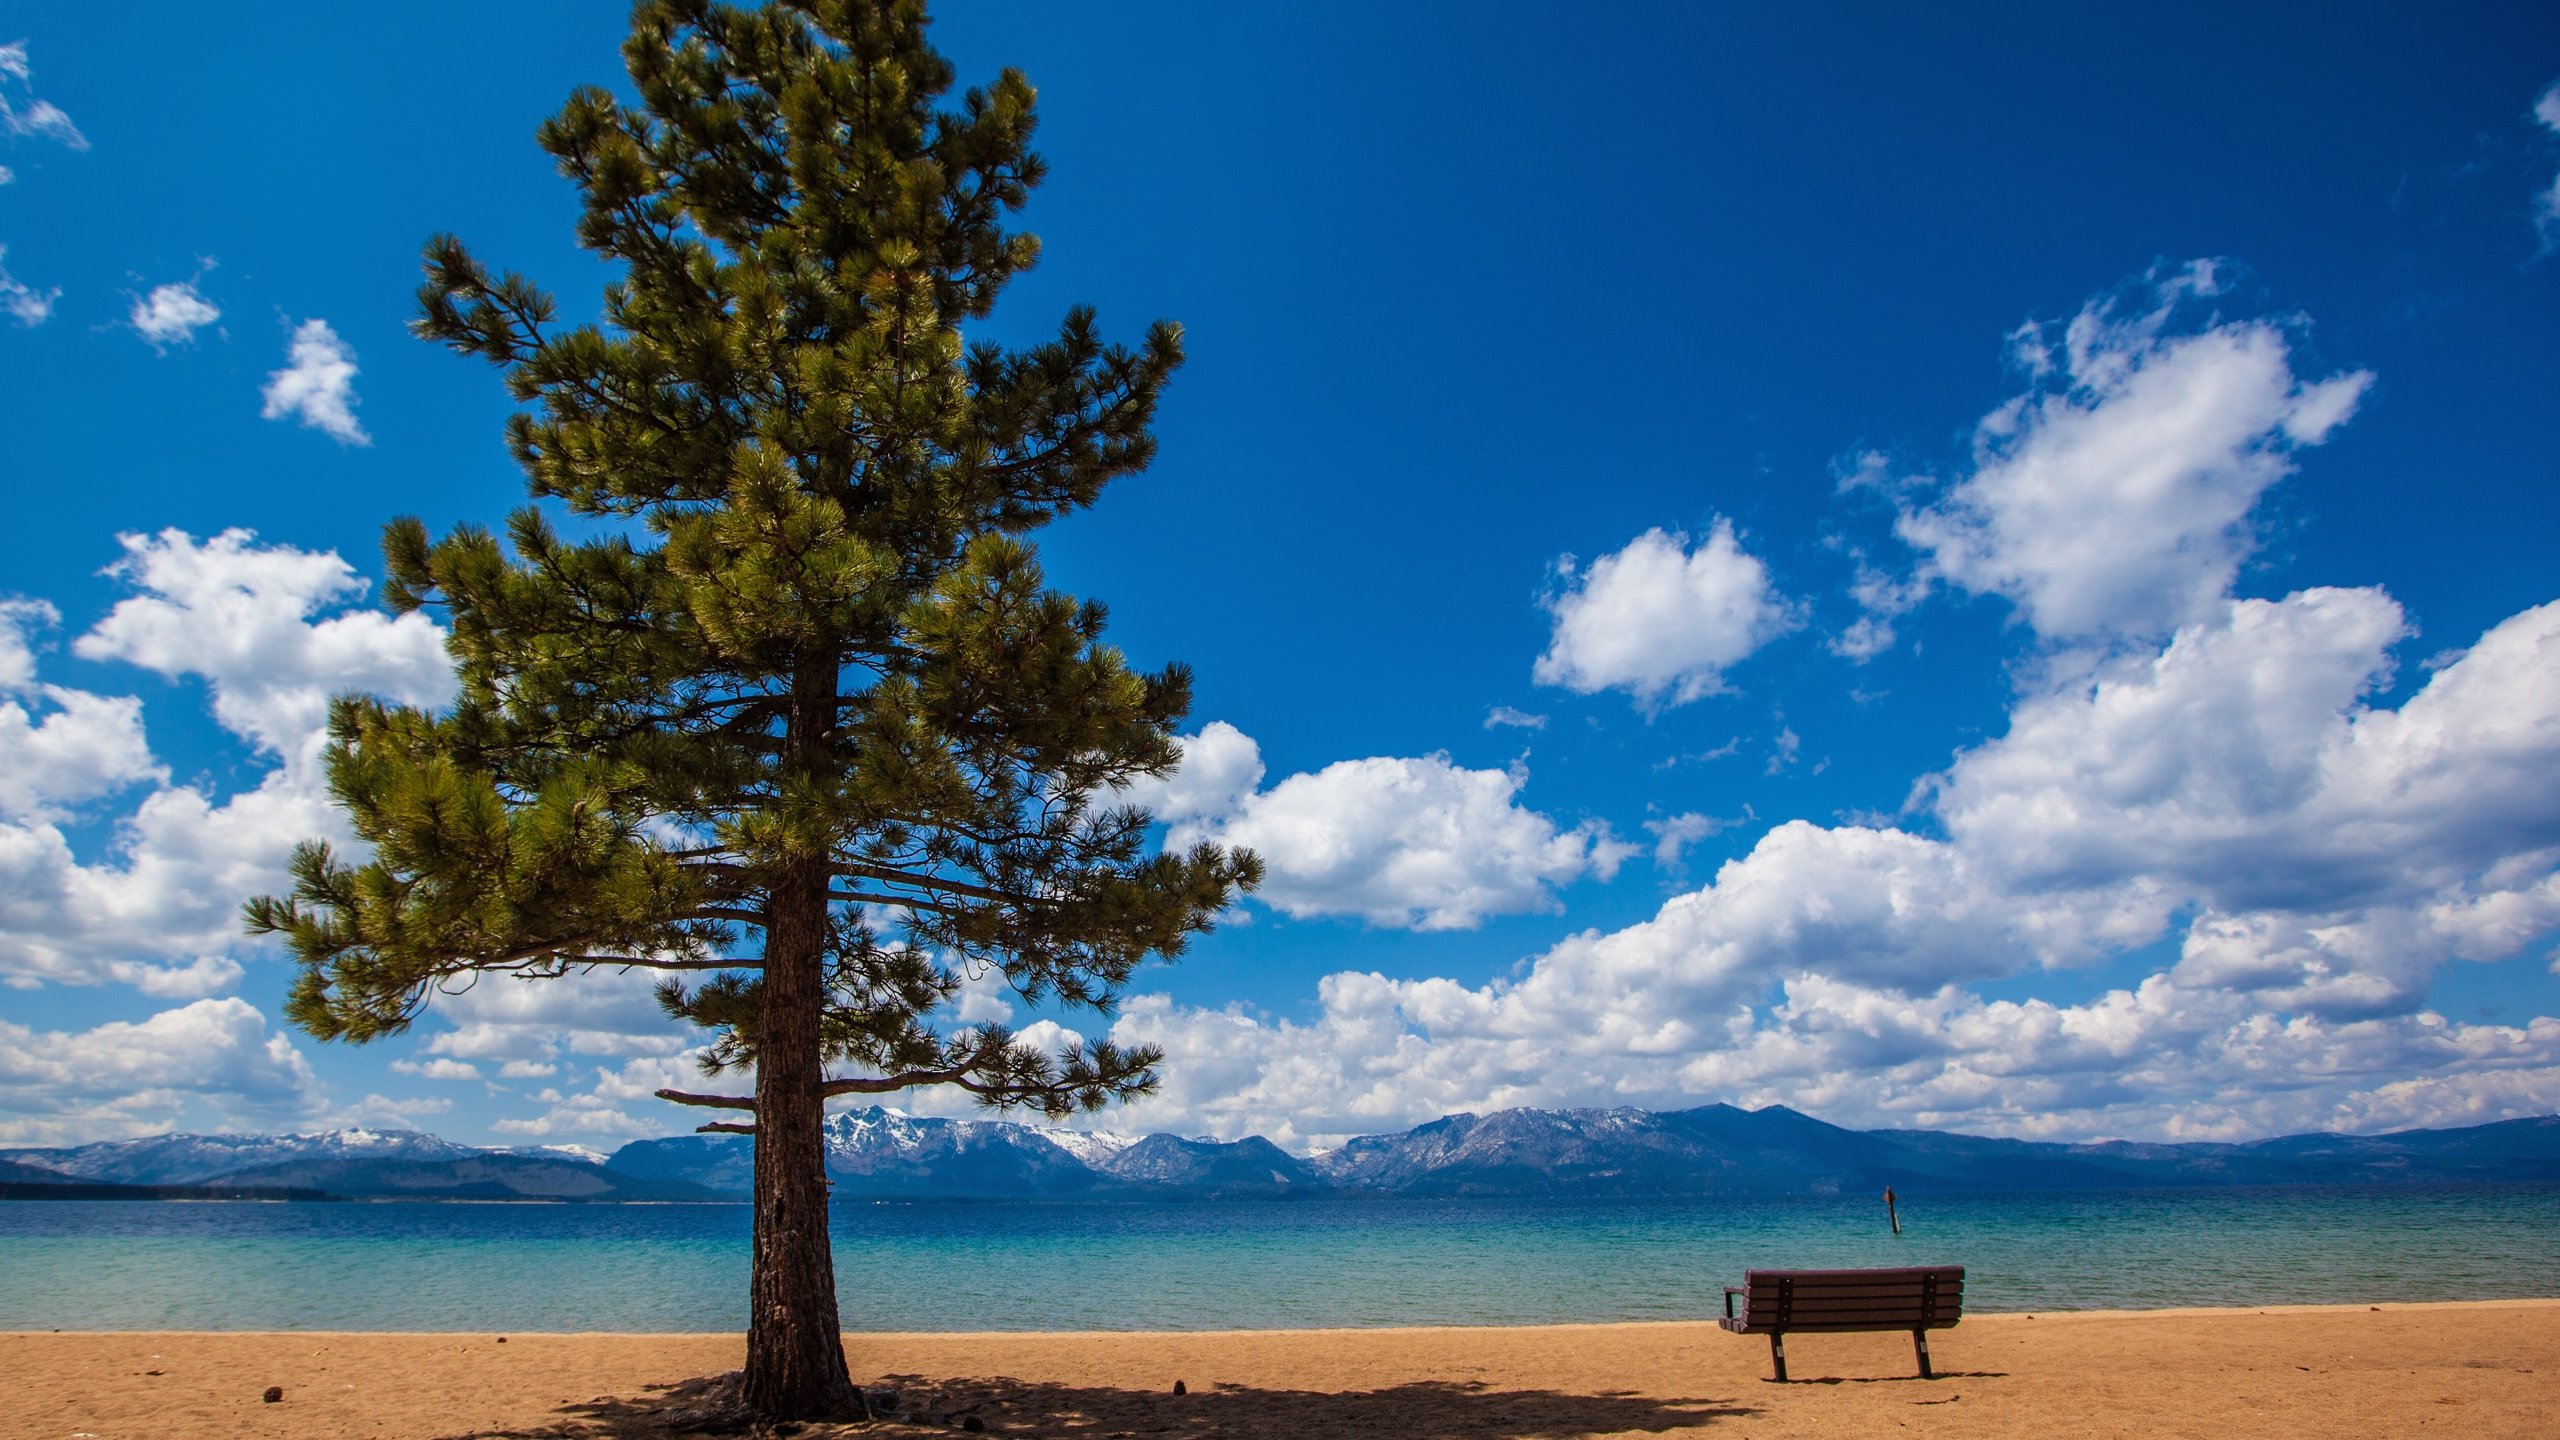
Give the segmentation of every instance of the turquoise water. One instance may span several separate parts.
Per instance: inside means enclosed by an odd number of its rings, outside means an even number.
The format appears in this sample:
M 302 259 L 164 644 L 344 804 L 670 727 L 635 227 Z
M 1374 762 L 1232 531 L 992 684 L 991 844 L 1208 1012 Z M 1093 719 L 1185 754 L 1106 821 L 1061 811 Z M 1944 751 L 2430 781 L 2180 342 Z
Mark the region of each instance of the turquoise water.
M 843 1204 L 834 1212 L 834 1247 L 846 1323 L 855 1330 L 1182 1329 L 1529 1323 L 1707 1317 L 1746 1267 L 1964 1263 L 1972 1309 L 2027 1310 L 2560 1296 L 2560 1185 L 1979 1195 L 1905 1199 L 1905 1234 L 1892 1236 L 1875 1201 L 1448 1201 L 1138 1204 Z M 734 1330 L 743 1326 L 750 1216 L 745 1206 L 0 1202 L 0 1329 Z

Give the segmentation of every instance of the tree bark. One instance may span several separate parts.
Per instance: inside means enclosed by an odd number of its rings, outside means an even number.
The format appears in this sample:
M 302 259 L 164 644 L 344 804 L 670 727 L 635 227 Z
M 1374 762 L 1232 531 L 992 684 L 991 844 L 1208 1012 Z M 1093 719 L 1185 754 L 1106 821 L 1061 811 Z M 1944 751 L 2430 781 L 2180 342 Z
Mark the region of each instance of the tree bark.
M 748 1348 L 739 1399 L 751 1413 L 765 1420 L 840 1420 L 865 1418 L 865 1405 L 850 1378 L 843 1349 L 832 1264 L 823 1141 L 823 1060 L 820 1039 L 828 913 L 826 860 L 823 854 L 793 862 L 778 876 L 768 898 L 757 1046 L 754 1227 Z M 832 707 L 832 674 L 819 686 L 806 674 L 795 687 L 795 703 L 788 762 L 799 761 L 824 736 Z

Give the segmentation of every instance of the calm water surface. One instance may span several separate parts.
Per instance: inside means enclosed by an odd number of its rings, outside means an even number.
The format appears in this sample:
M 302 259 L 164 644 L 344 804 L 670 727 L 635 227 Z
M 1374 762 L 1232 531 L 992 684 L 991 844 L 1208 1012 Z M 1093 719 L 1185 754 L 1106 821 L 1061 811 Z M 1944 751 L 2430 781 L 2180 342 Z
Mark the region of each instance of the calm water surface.
M 834 1249 L 846 1325 L 862 1330 L 1195 1329 L 1638 1320 L 1707 1317 L 1746 1267 L 1964 1263 L 1972 1309 L 2024 1310 L 2560 1296 L 2560 1185 L 1905 1197 L 1905 1234 L 1892 1236 L 1875 1201 L 1446 1201 L 1133 1204 L 845 1203 L 834 1211 Z M 750 1218 L 747 1207 L 394 1203 L 0 1202 L 0 1329 L 729 1330 L 743 1328 Z

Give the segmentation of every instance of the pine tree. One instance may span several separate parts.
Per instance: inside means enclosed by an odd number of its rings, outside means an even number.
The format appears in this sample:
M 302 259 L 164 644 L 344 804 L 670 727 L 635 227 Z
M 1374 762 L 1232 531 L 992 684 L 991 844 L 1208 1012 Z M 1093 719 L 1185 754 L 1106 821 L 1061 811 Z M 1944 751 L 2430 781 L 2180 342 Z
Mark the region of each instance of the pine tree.
M 1181 358 L 1178 328 L 1158 323 L 1135 349 L 1106 344 L 1079 308 L 1051 342 L 1015 352 L 962 339 L 1038 246 L 1003 224 L 1041 178 L 1031 86 L 1015 71 L 941 109 L 952 68 L 927 45 L 919 0 L 777 0 L 762 8 L 646 0 L 623 51 L 639 105 L 581 88 L 538 136 L 585 199 L 578 239 L 620 267 L 598 323 L 565 327 L 531 281 L 490 271 L 449 235 L 428 242 L 417 333 L 500 365 L 518 402 L 507 436 L 535 499 L 497 535 L 467 525 L 434 542 L 415 518 L 386 527 L 387 603 L 442 611 L 460 694 L 442 714 L 344 696 L 331 710 L 329 783 L 371 856 L 355 863 L 314 842 L 296 853 L 292 895 L 248 902 L 248 929 L 282 934 L 300 965 L 287 1017 L 319 1038 L 363 1042 L 404 1031 L 444 985 L 479 974 L 555 978 L 604 966 L 659 969 L 666 1009 L 711 1031 L 705 1070 L 754 1069 L 753 1095 L 660 1093 L 736 1116 L 701 1127 L 755 1135 L 754 1249 L 744 1407 L 765 1419 L 855 1417 L 829 1251 L 821 1121 L 827 1098 L 952 1084 L 988 1104 L 1062 1116 L 1151 1090 L 1160 1052 L 1091 1041 L 1054 1054 L 947 1014 L 962 973 L 993 965 L 1026 1001 L 1107 1011 L 1139 963 L 1176 954 L 1260 874 L 1248 851 L 1148 854 L 1146 814 L 1116 800 L 1124 783 L 1172 767 L 1188 672 L 1135 673 L 1103 639 L 1104 609 L 1048 589 L 1026 535 L 1148 464 L 1158 394 Z

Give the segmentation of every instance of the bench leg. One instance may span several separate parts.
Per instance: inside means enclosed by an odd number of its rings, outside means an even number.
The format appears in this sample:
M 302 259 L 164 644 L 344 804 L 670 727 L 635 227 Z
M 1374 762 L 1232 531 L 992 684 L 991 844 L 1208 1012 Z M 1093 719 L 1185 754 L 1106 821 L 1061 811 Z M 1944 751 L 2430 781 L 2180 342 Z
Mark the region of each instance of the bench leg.
M 1934 1379 L 1926 1337 L 1925 1329 L 1914 1329 L 1912 1335 L 1916 1348 L 1920 1378 L 1927 1379 Z
M 1770 1340 L 1775 1380 L 1781 1384 L 1787 1381 L 1786 1359 L 1783 1347 L 1783 1335 L 1774 1331 L 1770 1336 Z

